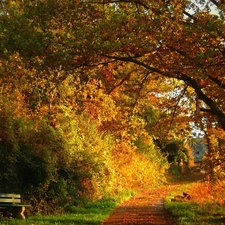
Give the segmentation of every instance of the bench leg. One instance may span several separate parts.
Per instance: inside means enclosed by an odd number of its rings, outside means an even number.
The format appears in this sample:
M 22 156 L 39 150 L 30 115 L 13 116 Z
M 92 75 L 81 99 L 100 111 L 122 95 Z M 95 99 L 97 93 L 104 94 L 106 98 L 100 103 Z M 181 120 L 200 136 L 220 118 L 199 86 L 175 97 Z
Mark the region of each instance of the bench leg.
M 25 208 L 24 206 L 20 207 L 17 207 L 13 208 L 13 213 L 12 211 L 13 217 L 13 218 L 22 219 L 26 219 L 25 214 L 24 216 Z

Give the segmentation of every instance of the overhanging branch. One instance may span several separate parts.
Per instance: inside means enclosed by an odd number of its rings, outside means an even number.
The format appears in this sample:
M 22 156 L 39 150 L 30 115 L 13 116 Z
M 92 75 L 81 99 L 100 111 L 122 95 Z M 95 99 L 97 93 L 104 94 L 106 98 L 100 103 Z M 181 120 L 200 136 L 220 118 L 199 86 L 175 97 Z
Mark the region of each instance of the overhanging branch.
M 158 68 L 149 65 L 143 62 L 138 60 L 137 58 L 133 58 L 130 56 L 126 57 L 112 56 L 103 55 L 106 57 L 120 61 L 131 62 L 137 65 L 139 65 L 143 67 L 151 72 L 154 72 L 166 77 L 173 78 L 183 81 L 194 89 L 196 94 L 200 100 L 201 100 L 210 108 L 211 114 L 215 115 L 222 128 L 225 130 L 225 116 L 223 112 L 218 108 L 215 102 L 202 91 L 201 87 L 197 81 L 191 77 L 178 71 L 179 72 L 174 72 L 164 71 Z

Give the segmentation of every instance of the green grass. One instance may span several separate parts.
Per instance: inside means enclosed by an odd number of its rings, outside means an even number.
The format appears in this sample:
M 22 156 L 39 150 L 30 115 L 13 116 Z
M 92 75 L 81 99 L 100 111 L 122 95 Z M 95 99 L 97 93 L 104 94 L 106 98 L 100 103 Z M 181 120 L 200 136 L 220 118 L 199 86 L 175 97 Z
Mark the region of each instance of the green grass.
M 73 207 L 71 208 L 71 212 L 72 213 L 55 216 L 31 216 L 26 219 L 27 220 L 7 219 L 1 219 L 0 222 L 1 225 L 65 225 L 63 224 L 72 225 L 97 225 L 101 224 L 101 221 L 108 217 L 108 216 L 116 206 L 116 202 L 114 201 L 108 201 L 106 202 L 100 202 L 93 204 L 88 204 L 87 207 L 83 208 Z
M 225 207 L 209 204 L 204 206 L 200 206 L 197 204 L 191 201 L 181 202 L 172 202 L 171 200 L 174 196 L 178 195 L 182 195 L 183 192 L 188 192 L 189 187 L 190 189 L 191 184 L 186 184 L 174 192 L 171 193 L 167 196 L 165 206 L 166 204 L 166 208 L 176 219 L 177 217 L 177 224 L 180 225 L 198 225 L 202 224 L 207 225 L 224 225 L 225 223 Z
M 89 203 L 84 207 L 76 207 L 74 206 L 70 208 L 70 213 L 56 216 L 28 216 L 27 220 L 9 219 L 0 219 L 0 225 L 100 225 L 102 221 L 108 217 L 111 213 L 118 205 L 120 203 L 127 200 L 134 195 L 134 192 L 125 191 L 127 192 L 121 193 L 119 195 L 114 197 L 114 199 L 110 199 L 93 203 Z

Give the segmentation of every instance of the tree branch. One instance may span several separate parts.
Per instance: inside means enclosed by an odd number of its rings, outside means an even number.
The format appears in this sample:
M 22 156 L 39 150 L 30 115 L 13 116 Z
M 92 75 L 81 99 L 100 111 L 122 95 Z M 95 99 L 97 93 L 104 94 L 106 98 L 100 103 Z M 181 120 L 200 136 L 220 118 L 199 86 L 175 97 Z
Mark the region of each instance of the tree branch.
M 168 131 L 171 129 L 173 121 L 174 121 L 176 110 L 177 112 L 177 108 L 182 97 L 184 96 L 189 85 L 186 85 L 183 89 L 181 93 L 178 97 L 178 100 L 177 100 L 175 105 L 174 108 L 171 121 L 170 122 L 169 128 Z
M 147 11 L 149 8 L 148 6 L 139 0 L 104 0 L 102 1 L 94 1 L 93 3 L 99 4 L 103 4 L 104 6 L 104 4 L 115 3 L 133 3 L 137 5 L 143 6 Z
M 145 82 L 150 74 L 152 73 L 150 72 L 151 73 L 147 73 L 142 80 L 138 89 L 136 97 L 133 105 L 133 109 L 134 109 L 138 102 L 139 97 L 140 99 L 141 91 L 142 89 L 145 83 Z
M 186 11 L 184 9 L 183 14 L 185 15 L 191 19 L 194 19 L 192 20 L 196 21 L 196 18 L 192 15 Z
M 183 81 L 194 89 L 196 94 L 200 100 L 202 100 L 210 109 L 211 113 L 217 117 L 218 121 L 223 129 L 225 130 L 225 115 L 217 106 L 215 102 L 202 91 L 200 86 L 198 82 L 196 80 L 189 76 L 180 72 L 174 72 L 170 73 L 169 71 L 164 71 L 160 69 L 150 66 L 147 64 L 138 60 L 137 59 L 137 58 L 128 57 L 110 56 L 106 56 L 105 54 L 105 57 L 121 61 L 132 62 L 143 67 L 152 72 L 154 72 L 166 77 L 175 78 Z
M 184 74 L 182 74 L 176 78 L 182 80 L 186 82 L 194 89 L 196 94 L 200 100 L 202 100 L 210 109 L 211 114 L 216 116 L 218 120 L 218 121 L 223 129 L 225 130 L 225 116 L 223 112 L 219 109 L 214 101 L 205 94 L 204 93 L 201 89 L 201 88 L 197 81 L 190 77 Z
M 197 64 L 196 60 L 190 57 L 186 52 L 176 48 L 172 46 L 168 45 L 167 47 L 171 50 L 176 52 L 180 54 L 181 56 L 185 57 L 191 61 L 192 63 Z M 215 83 L 221 87 L 219 88 L 221 88 L 225 89 L 225 84 L 221 81 L 218 79 L 212 76 L 207 74 L 206 70 L 205 69 L 206 75 L 207 77 Z M 213 65 L 209 65 L 205 68 L 212 66 Z M 199 62 L 198 63 L 199 65 Z
M 127 56 L 122 57 L 118 56 L 102 55 L 103 56 L 108 58 L 113 59 L 120 61 L 128 62 L 132 62 L 137 65 L 139 65 L 151 71 L 151 72 L 155 72 L 168 77 L 173 77 L 168 75 L 170 74 L 166 72 L 154 67 L 148 65 L 140 61 L 133 57 L 129 56 L 125 57 Z
M 200 108 L 199 110 L 202 112 L 212 113 L 210 109 Z
M 113 91 L 114 90 L 118 87 L 122 85 L 125 81 L 129 80 L 130 77 L 132 73 L 132 71 L 130 72 L 123 77 L 118 84 L 117 84 L 110 89 L 107 93 L 108 95 L 112 93 Z
M 211 2 L 216 6 L 218 7 L 218 2 L 214 0 L 210 0 L 210 2 Z
M 223 89 L 225 89 L 225 84 L 223 83 L 221 83 L 223 82 L 218 79 L 209 75 L 208 74 L 209 79 L 216 83 L 218 85 Z

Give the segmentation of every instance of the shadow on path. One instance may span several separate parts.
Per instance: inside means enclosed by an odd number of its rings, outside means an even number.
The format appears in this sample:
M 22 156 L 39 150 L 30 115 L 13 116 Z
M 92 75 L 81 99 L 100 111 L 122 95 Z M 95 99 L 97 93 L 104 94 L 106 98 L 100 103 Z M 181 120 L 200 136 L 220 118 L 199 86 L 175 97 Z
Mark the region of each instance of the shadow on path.
M 112 214 L 104 221 L 103 220 L 102 225 L 143 225 L 147 224 L 156 225 L 174 225 L 175 221 L 164 208 L 164 200 L 167 195 L 171 192 L 177 189 L 181 185 L 168 185 L 164 186 L 145 191 L 139 193 L 128 201 L 124 203 L 114 210 Z

